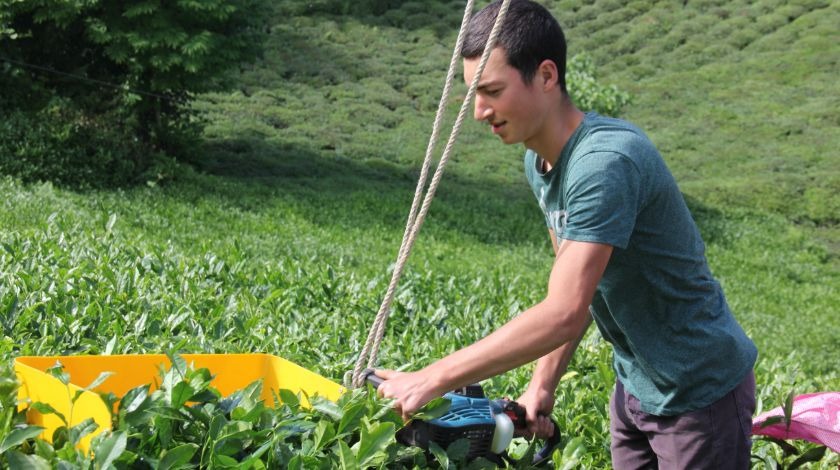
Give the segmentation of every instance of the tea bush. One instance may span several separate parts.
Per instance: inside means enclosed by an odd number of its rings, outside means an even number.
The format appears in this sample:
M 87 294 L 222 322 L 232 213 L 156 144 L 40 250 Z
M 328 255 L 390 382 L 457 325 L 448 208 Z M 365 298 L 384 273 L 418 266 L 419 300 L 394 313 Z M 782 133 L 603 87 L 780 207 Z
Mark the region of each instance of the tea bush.
M 399 242 L 455 33 L 418 20 L 405 29 L 394 26 L 401 6 L 390 5 L 383 15 L 306 8 L 334 2 L 282 2 L 262 61 L 244 71 L 234 92 L 201 94 L 193 107 L 207 122 L 195 165 L 204 173 L 187 172 L 171 185 L 78 193 L 51 185 L 0 179 L 0 315 L 3 338 L 0 349 L 7 361 L 16 355 L 101 354 L 161 352 L 266 352 L 278 354 L 336 381 L 351 367 L 379 304 Z M 546 1 L 566 30 L 572 56 L 583 52 L 601 84 L 633 95 L 619 111 L 650 134 L 675 174 L 706 241 L 707 256 L 734 312 L 758 346 L 758 413 L 783 404 L 788 394 L 840 389 L 835 363 L 839 277 L 836 149 L 840 143 L 836 74 L 838 7 L 825 1 L 643 1 L 625 2 Z M 397 295 L 380 357 L 381 366 L 415 369 L 482 336 L 541 298 L 553 256 L 539 212 L 522 177 L 521 149 L 501 146 L 474 123 L 466 125 Z M 609 468 L 606 405 L 613 382 L 609 348 L 592 330 L 561 382 L 554 414 L 563 431 L 569 466 Z M 39 450 L 10 404 L 3 406 L 12 423 L 5 458 L 25 459 Z M 772 442 L 756 441 L 754 468 L 788 468 L 798 456 Z M 527 365 L 484 382 L 490 396 L 517 396 L 528 381 Z M 149 452 L 150 458 L 184 458 L 197 442 L 174 442 Z M 459 20 L 463 5 L 434 1 L 429 11 L 452 7 L 442 24 Z M 829 453 L 814 468 L 837 468 L 838 455 Z M 107 442 L 112 450 L 131 443 L 114 433 Z M 352 455 L 356 437 L 344 441 L 350 454 L 335 440 L 339 455 Z M 795 453 L 812 452 L 815 446 L 796 442 Z M 459 84 L 447 118 L 465 89 Z M 740 30 L 751 41 L 739 50 Z M 301 420 L 319 423 L 328 417 L 306 416 Z M 235 455 L 241 465 L 251 457 Z
M 110 121 L 111 116 L 89 116 L 84 113 L 69 111 L 66 101 L 58 100 L 54 104 L 35 114 L 18 111 L 10 111 L 0 123 L 0 173 L 16 175 L 25 181 L 51 181 L 64 186 L 79 188 L 96 188 L 121 186 L 136 180 L 137 162 L 146 149 L 137 143 L 133 136 L 117 123 Z

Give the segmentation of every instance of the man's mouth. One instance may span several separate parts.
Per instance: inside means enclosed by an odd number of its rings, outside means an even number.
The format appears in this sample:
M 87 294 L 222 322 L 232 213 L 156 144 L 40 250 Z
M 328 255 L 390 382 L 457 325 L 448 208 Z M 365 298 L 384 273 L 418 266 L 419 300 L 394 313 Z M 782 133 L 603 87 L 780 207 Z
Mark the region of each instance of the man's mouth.
M 506 121 L 501 121 L 503 122 L 494 123 L 490 123 L 491 128 L 494 133 L 499 133 L 499 132 L 506 123 Z

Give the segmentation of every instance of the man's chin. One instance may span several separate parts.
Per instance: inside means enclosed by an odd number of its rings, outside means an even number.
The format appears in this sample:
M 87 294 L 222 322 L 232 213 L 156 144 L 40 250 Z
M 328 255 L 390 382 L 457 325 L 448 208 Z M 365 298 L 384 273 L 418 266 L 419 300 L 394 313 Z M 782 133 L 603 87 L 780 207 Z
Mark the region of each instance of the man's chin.
M 516 139 L 509 135 L 503 134 L 498 134 L 499 139 L 505 144 L 507 145 L 519 143 L 520 141 L 516 140 Z

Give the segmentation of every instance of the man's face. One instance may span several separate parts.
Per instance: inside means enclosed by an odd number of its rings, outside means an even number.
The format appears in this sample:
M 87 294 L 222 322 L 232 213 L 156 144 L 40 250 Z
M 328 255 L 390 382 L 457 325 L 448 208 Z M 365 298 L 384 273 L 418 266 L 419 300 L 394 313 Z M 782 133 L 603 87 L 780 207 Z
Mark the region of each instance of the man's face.
M 545 107 L 544 99 L 541 99 L 541 91 L 536 84 L 537 80 L 533 80 L 529 86 L 524 83 L 519 71 L 508 64 L 505 50 L 497 47 L 492 52 L 482 74 L 476 94 L 474 116 L 476 120 L 485 121 L 490 125 L 492 132 L 500 137 L 505 144 L 527 142 L 538 134 L 542 120 L 542 114 Z M 464 79 L 468 86 L 472 82 L 481 58 L 464 59 Z

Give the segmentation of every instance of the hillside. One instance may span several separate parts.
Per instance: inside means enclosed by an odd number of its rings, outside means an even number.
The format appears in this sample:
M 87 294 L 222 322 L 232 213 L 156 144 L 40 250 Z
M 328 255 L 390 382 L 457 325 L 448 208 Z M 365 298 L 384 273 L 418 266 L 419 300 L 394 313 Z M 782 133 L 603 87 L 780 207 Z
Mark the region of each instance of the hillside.
M 109 191 L 76 191 L 0 178 L 0 303 L 3 358 L 25 355 L 178 352 L 271 352 L 338 381 L 351 368 L 381 300 L 399 244 L 463 8 L 463 1 L 333 0 L 283 0 L 269 13 L 273 24 L 263 60 L 244 71 L 234 91 L 201 95 L 194 106 L 206 126 L 198 159 L 166 183 Z M 565 27 L 571 53 L 594 63 L 599 81 L 633 94 L 621 115 L 647 131 L 674 172 L 707 244 L 707 256 L 733 310 L 761 350 L 756 370 L 760 411 L 779 405 L 788 393 L 840 389 L 836 355 L 840 341 L 840 107 L 840 2 L 824 0 L 688 1 L 544 1 Z M 539 210 L 522 174 L 522 147 L 501 145 L 482 125 L 469 121 L 463 131 L 399 289 L 379 360 L 381 366 L 415 368 L 481 337 L 542 297 L 553 257 Z M 583 438 L 585 468 L 604 468 L 609 460 L 606 406 L 614 382 L 609 349 L 593 330 L 583 344 L 559 390 L 555 417 L 568 435 Z M 516 396 L 527 382 L 527 365 L 484 383 L 492 396 Z M 448 108 L 450 122 L 466 90 L 460 83 Z M 782 459 L 769 443 L 755 445 L 761 455 Z M 837 467 L 836 455 L 819 468 Z
M 572 7 L 573 2 L 558 2 L 555 10 L 567 18 L 571 49 L 590 52 L 606 78 L 634 94 L 636 103 L 627 109 L 624 116 L 644 126 L 659 145 L 686 193 L 714 206 L 738 206 L 779 213 L 799 224 L 819 227 L 820 235 L 837 255 L 840 214 L 840 125 L 840 83 L 834 78 L 840 66 L 840 3 L 827 1 L 753 1 L 621 2 L 598 1 L 584 7 Z
M 660 148 L 687 194 L 713 206 L 734 206 L 781 214 L 791 221 L 811 228 L 837 254 L 840 174 L 838 111 L 840 85 L 833 78 L 840 59 L 840 33 L 836 30 L 840 5 L 818 0 L 791 2 L 767 0 L 759 2 L 569 1 L 545 2 L 565 26 L 571 54 L 585 53 L 594 59 L 601 80 L 631 92 L 635 100 L 622 115 L 646 129 Z M 249 138 L 307 149 L 327 158 L 339 157 L 374 165 L 416 166 L 422 155 L 463 5 L 459 2 L 391 2 L 400 8 L 371 7 L 389 2 L 364 2 L 348 15 L 331 15 L 327 6 L 291 2 L 277 12 L 279 19 L 263 64 L 243 77 L 241 95 L 210 95 L 204 106 L 213 124 L 207 134 L 212 137 Z M 501 147 L 473 125 L 460 140 L 455 173 L 515 186 L 521 181 L 518 149 Z
M 565 27 L 571 55 L 586 53 L 597 65 L 598 79 L 633 93 L 633 102 L 621 115 L 643 127 L 660 148 L 682 188 L 707 240 L 711 265 L 730 293 L 731 301 L 771 354 L 791 349 L 775 340 L 796 329 L 807 344 L 823 344 L 804 368 L 816 368 L 840 342 L 836 329 L 824 327 L 827 320 L 802 322 L 798 315 L 821 317 L 840 308 L 839 216 L 840 212 L 840 128 L 839 83 L 832 79 L 840 59 L 839 4 L 822 1 L 785 2 L 768 0 L 760 2 L 546 1 Z M 395 202 L 372 213 L 354 211 L 355 218 L 400 229 L 422 156 L 463 6 L 460 2 L 400 2 L 364 2 L 342 14 L 335 14 L 337 2 L 290 2 L 276 12 L 278 18 L 264 62 L 244 75 L 239 93 L 208 95 L 199 107 L 210 121 L 208 159 L 203 163 L 209 171 L 290 188 L 300 185 L 321 194 L 330 194 L 336 186 L 358 198 L 368 199 L 370 175 L 389 190 Z M 426 230 L 442 229 L 456 237 L 469 236 L 480 242 L 502 242 L 525 249 L 545 243 L 544 234 L 534 228 L 535 208 L 521 173 L 521 148 L 501 146 L 476 123 L 466 125 Z M 471 207 L 466 201 L 479 199 L 483 204 Z M 493 221 L 497 214 L 504 214 L 506 222 Z

